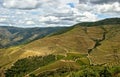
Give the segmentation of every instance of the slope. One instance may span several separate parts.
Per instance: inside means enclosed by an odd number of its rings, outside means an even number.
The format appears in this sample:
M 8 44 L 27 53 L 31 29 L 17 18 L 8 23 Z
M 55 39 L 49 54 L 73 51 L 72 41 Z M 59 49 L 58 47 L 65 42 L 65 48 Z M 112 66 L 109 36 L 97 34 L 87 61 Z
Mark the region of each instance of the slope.
M 45 53 L 42 55 L 53 54 L 59 54 L 66 55 L 66 53 L 73 52 L 77 52 L 81 54 L 87 54 L 90 59 L 92 65 L 93 64 L 103 64 L 105 63 L 110 64 L 115 62 L 115 64 L 119 64 L 120 52 L 120 40 L 119 42 L 120 35 L 119 37 L 120 31 L 120 25 L 119 23 L 120 19 L 118 18 L 110 18 L 112 19 L 107 19 L 95 22 L 96 23 L 98 24 L 93 25 L 89 26 L 79 25 L 78 24 L 74 26 L 74 28 L 69 31 L 62 34 L 50 37 L 48 37 L 38 40 L 35 41 L 26 45 L 23 49 L 24 51 L 28 51 L 30 50 L 36 52 L 36 51 L 39 52 Z M 94 24 L 94 22 L 92 23 Z
M 1 66 L 5 64 L 9 63 L 10 57 L 14 63 L 17 59 L 24 58 L 30 56 L 41 55 L 56 54 L 66 55 L 66 53 L 73 52 L 73 53 L 76 52 L 82 54 L 87 54 L 90 59 L 92 65 L 93 63 L 97 64 L 111 63 L 113 60 L 113 58 L 112 58 L 114 55 L 117 56 L 117 60 L 119 59 L 119 55 L 120 45 L 119 41 L 120 25 L 116 23 L 116 25 L 109 25 L 91 26 L 88 27 L 79 25 L 78 24 L 74 26 L 68 31 L 62 34 L 58 34 L 50 37 L 44 37 L 43 39 L 39 39 L 23 46 L 22 47 L 20 46 L 11 48 L 13 47 L 6 49 L 1 49 L 0 54 L 1 52 L 0 58 L 1 56 L 1 62 L 6 59 L 8 60 L 7 63 L 1 63 Z M 5 54 L 4 59 L 3 57 L 3 53 Z M 116 21 L 115 18 L 114 21 Z M 96 58 L 97 57 L 99 58 Z
M 47 37 L 45 37 L 41 39 L 39 39 L 25 45 L 21 46 L 14 47 L 3 49 L 0 50 L 0 59 L 1 57 L 0 65 L 1 67 L 5 67 L 7 68 L 9 67 L 15 62 L 19 59 L 24 58 L 31 56 L 43 56 L 51 54 L 58 55 L 63 55 L 66 57 L 68 57 L 68 52 L 69 53 L 73 53 L 72 54 L 76 53 L 82 55 L 88 55 L 84 57 L 89 59 L 90 65 L 112 65 L 110 66 L 119 65 L 120 63 L 120 40 L 119 42 L 120 35 L 119 37 L 120 31 L 120 24 L 116 22 L 116 23 L 110 25 L 110 23 L 95 25 L 86 26 L 77 24 L 78 25 L 73 26 L 69 31 L 65 31 L 64 33 L 57 34 Z M 114 19 L 114 20 L 112 19 L 113 22 L 117 20 Z M 69 59 L 67 58 L 67 59 L 68 61 Z M 107 22 L 109 22 L 108 20 Z M 120 19 L 119 20 L 120 22 Z
M 7 47 L 5 48 L 12 46 L 23 44 L 28 43 L 34 40 L 42 38 L 48 35 L 50 35 L 57 32 L 58 31 L 66 29 L 68 27 L 55 27 L 41 28 L 43 27 L 39 28 L 24 28 L 12 27 L 4 26 L 0 26 L 0 48 L 4 48 Z

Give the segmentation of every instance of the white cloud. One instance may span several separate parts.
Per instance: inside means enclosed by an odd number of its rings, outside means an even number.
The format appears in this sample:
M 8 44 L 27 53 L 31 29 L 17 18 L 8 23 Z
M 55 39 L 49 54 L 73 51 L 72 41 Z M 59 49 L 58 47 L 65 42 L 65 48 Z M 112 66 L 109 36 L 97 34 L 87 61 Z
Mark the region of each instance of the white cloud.
M 6 18 L 0 18 L 0 22 L 3 22 L 7 20 Z
M 76 4 L 76 8 L 80 10 L 81 11 L 92 11 L 96 5 L 93 6 L 89 4 L 78 4 L 77 6 Z
M 96 21 L 97 20 L 97 16 L 96 15 L 89 12 L 86 12 L 82 14 L 86 17 L 82 17 L 84 18 L 80 20 L 83 21 L 83 22 L 86 21 Z
M 37 0 L 4 0 L 3 5 L 4 7 L 9 8 L 13 8 L 26 9 L 33 9 L 37 7 L 38 5 L 37 1 L 38 2 Z
M 28 21 L 26 21 L 26 25 L 31 25 L 35 24 L 35 22 L 30 20 Z
M 98 20 L 104 17 L 101 17 L 102 14 L 102 16 L 113 17 L 120 17 L 120 3 L 112 1 L 113 3 L 98 4 L 94 4 L 94 5 L 90 3 L 85 4 L 84 2 L 79 3 L 79 0 L 4 0 L 3 6 L 7 8 L 4 8 L 0 7 L 0 11 L 3 11 L 0 14 L 0 16 L 1 18 L 6 17 L 7 19 L 6 24 L 21 25 L 25 25 L 29 26 L 33 25 L 46 26 L 60 26 L 69 25 L 69 26 L 82 21 L 94 21 Z M 71 7 L 71 6 L 67 4 L 69 3 L 74 5 L 74 7 Z M 0 19 L 0 21 L 5 21 L 4 19 Z M 9 8 L 13 8 L 14 9 L 9 9 Z M 80 0 L 82 1 L 84 0 Z
M 118 12 L 120 13 L 120 3 L 116 2 L 115 3 L 109 4 L 97 5 L 96 7 L 98 10 L 98 12 L 105 13 Z
M 7 8 L 11 8 L 22 9 L 32 9 L 41 8 L 45 8 L 43 10 L 46 8 L 48 11 L 52 9 L 53 8 L 57 8 L 58 6 L 58 8 L 66 6 L 67 3 L 74 3 L 74 4 L 78 3 L 78 0 L 74 1 L 75 0 L 65 0 L 67 1 L 61 0 L 3 0 L 3 6 Z
M 40 21 L 42 22 L 47 21 L 59 21 L 59 18 L 54 16 L 40 16 L 39 22 Z

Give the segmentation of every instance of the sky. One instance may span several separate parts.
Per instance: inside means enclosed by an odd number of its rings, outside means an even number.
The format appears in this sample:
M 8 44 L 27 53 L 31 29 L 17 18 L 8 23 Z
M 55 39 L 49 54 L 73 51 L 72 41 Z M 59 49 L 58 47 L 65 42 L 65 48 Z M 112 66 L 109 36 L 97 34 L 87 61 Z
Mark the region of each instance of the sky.
M 120 17 L 120 0 L 0 0 L 0 26 L 8 26 L 25 27 L 46 27 L 63 26 L 70 26 L 77 23 L 82 22 L 90 22 L 97 21 L 102 19 L 116 17 Z

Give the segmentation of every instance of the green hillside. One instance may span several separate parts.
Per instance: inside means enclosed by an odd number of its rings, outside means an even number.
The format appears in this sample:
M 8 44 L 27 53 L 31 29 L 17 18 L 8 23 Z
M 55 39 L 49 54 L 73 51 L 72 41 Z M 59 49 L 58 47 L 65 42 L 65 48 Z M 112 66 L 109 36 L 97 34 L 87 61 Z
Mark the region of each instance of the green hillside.
M 43 37 L 51 35 L 59 31 L 66 29 L 68 27 L 55 27 L 41 28 L 43 27 L 39 28 L 35 27 L 37 28 L 22 28 L 14 27 L 0 26 L 0 48 L 6 48 L 12 46 L 21 45 L 19 44 L 24 44 L 28 43 L 37 39 L 43 38 Z
M 41 39 L 38 39 L 29 43 L 22 45 L 7 48 L 1 49 L 0 50 L 0 64 L 1 70 L 7 69 L 6 70 L 6 77 L 119 77 L 120 75 L 120 68 L 119 70 L 120 64 L 120 39 L 119 41 L 120 35 L 120 18 L 110 18 L 112 19 L 107 19 L 95 22 L 85 23 L 80 23 L 73 26 L 67 29 L 62 29 L 57 32 L 52 33 Z M 53 55 L 55 60 L 54 60 L 49 63 L 44 64 L 46 65 L 40 66 L 40 65 L 45 62 L 40 62 L 38 58 L 42 59 L 45 57 L 50 56 L 48 55 Z M 51 58 L 47 58 L 48 61 Z M 29 64 L 30 62 L 30 65 L 26 65 Z M 28 66 L 30 67 L 26 67 L 27 66 Z

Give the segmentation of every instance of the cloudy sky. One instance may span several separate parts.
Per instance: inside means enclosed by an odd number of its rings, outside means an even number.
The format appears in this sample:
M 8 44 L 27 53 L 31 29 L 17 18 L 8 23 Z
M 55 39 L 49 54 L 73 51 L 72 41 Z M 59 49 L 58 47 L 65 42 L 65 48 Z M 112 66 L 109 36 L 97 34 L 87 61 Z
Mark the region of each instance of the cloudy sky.
M 106 18 L 116 17 L 120 17 L 120 0 L 0 0 L 0 26 L 9 26 L 26 27 L 40 27 L 57 26 L 70 26 L 79 22 L 94 21 L 95 21 Z

